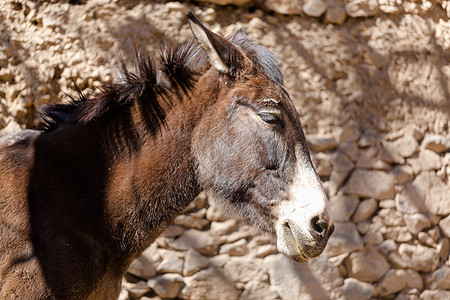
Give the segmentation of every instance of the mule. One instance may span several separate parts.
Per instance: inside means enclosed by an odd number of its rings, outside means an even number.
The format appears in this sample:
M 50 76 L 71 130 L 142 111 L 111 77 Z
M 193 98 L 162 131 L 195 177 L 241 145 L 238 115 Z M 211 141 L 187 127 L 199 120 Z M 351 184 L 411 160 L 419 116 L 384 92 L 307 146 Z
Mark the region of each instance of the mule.
M 283 79 L 275 57 L 269 50 L 252 41 L 240 29 L 229 40 L 210 32 L 190 12 L 187 16 L 194 40 L 163 51 L 158 64 L 137 54 L 135 73 L 129 71 L 121 59 L 119 80 L 102 88 L 101 92 L 89 98 L 82 95 L 68 104 L 51 105 L 43 109 L 41 129 L 24 131 L 0 139 L 0 299 L 117 299 L 121 286 L 121 279 L 128 267 L 202 190 L 207 190 L 249 222 L 276 234 L 278 251 L 298 262 L 305 262 L 321 254 L 334 227 L 330 215 L 326 194 L 312 164 L 298 114 L 283 84 Z

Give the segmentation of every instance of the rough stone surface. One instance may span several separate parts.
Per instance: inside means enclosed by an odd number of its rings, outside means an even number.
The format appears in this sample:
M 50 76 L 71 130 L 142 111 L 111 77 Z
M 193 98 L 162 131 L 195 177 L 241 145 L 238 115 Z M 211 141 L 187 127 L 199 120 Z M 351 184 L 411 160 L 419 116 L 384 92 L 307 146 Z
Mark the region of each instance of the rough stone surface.
M 415 213 L 415 214 L 408 215 L 410 214 L 405 214 L 404 217 L 405 222 L 409 230 L 412 234 L 417 234 L 423 230 L 423 229 L 428 227 L 432 225 L 428 217 L 424 215 L 419 213 Z
M 346 4 L 345 8 L 348 15 L 352 17 L 365 17 L 372 16 L 377 14 L 379 8 L 378 4 L 376 0 L 354 0 Z
M 405 270 L 389 270 L 384 277 L 380 283 L 377 287 L 375 293 L 383 297 L 393 294 L 403 289 L 407 286 L 407 274 Z
M 308 143 L 311 149 L 315 151 L 321 151 L 330 150 L 336 148 L 337 144 L 336 138 L 334 136 L 330 136 L 326 137 L 319 135 L 308 135 L 307 138 Z
M 349 222 L 344 223 L 335 223 L 336 228 L 334 233 L 329 240 L 327 249 L 326 249 L 328 256 L 333 257 L 345 253 L 349 253 L 356 250 L 363 248 L 363 242 L 354 224 Z
M 208 232 L 195 230 L 196 229 L 192 229 L 184 232 L 179 238 L 174 241 L 172 245 L 174 249 L 179 250 L 187 250 L 191 248 L 195 249 L 198 252 L 204 255 L 212 255 L 217 254 L 218 250 L 218 246 L 216 242 L 214 237 Z
M 307 15 L 313 17 L 318 17 L 325 13 L 326 12 L 328 7 L 326 3 L 321 0 L 309 0 L 304 3 L 303 8 L 303 12 Z
M 395 197 L 395 179 L 392 175 L 382 171 L 372 170 L 368 170 L 356 169 L 352 174 L 347 185 L 344 189 L 346 193 L 350 194 L 354 194 L 363 197 L 374 198 L 378 200 L 389 199 Z
M 390 266 L 387 261 L 381 253 L 378 250 L 374 249 L 367 252 L 354 252 L 346 259 L 345 264 L 350 276 L 364 282 L 374 282 L 378 280 L 388 271 Z
M 155 270 L 159 273 L 175 273 L 182 274 L 183 272 L 183 268 L 184 260 L 181 256 L 181 253 L 176 252 L 172 251 L 169 251 L 165 253 L 164 258 L 158 265 Z
M 401 244 L 398 249 L 398 251 L 405 265 L 411 269 L 418 271 L 426 272 L 430 272 L 436 269 L 439 263 L 439 253 L 435 249 L 419 245 L 416 246 L 407 244 Z
M 163 298 L 175 298 L 180 292 L 184 285 L 183 277 L 178 274 L 165 274 L 148 280 L 147 285 L 159 296 Z
M 325 257 L 321 257 L 306 264 L 293 264 L 284 256 L 280 254 L 268 256 L 264 259 L 264 263 L 268 268 L 271 281 L 274 285 L 278 293 L 282 299 L 327 299 L 336 297 L 334 291 L 342 285 L 343 281 L 336 267 L 327 261 Z
M 366 300 L 371 299 L 371 298 L 374 288 L 372 285 L 364 282 L 362 282 L 354 278 L 348 278 L 344 280 L 343 291 L 343 298 L 346 300 Z
M 442 219 L 439 223 L 439 227 L 444 235 L 449 238 L 450 238 L 450 216 L 447 217 Z
M 332 23 L 340 25 L 344 23 L 346 18 L 346 16 L 345 9 L 339 6 L 332 6 L 327 9 L 325 17 L 325 21 L 329 23 Z
M 303 1 L 301 0 L 265 0 L 264 3 L 267 8 L 281 14 L 292 15 L 300 14 Z
M 367 219 L 377 210 L 378 206 L 378 204 L 376 200 L 372 199 L 367 199 L 360 202 L 353 216 L 353 221 L 358 223 Z
M 209 268 L 198 272 L 186 280 L 186 285 L 180 293 L 180 298 L 185 299 L 205 299 L 206 296 L 212 299 L 225 300 L 235 300 L 239 299 L 239 291 L 235 287 L 233 282 L 224 273 L 221 269 L 214 267 Z
M 443 265 L 438 269 L 431 274 L 427 276 L 426 281 L 427 288 L 434 289 L 450 290 L 450 267 L 446 265 Z
M 408 136 L 403 137 L 395 141 L 393 146 L 395 147 L 400 155 L 404 157 L 409 157 L 415 153 L 419 149 L 419 145 L 415 138 L 412 136 L 408 135 Z
M 450 147 L 450 143 L 448 139 L 445 136 L 441 135 L 426 135 L 422 143 L 423 147 L 432 151 L 439 154 L 443 152 L 448 150 Z
M 246 240 L 245 239 L 241 239 L 233 243 L 223 245 L 220 249 L 220 254 L 228 254 L 231 256 L 242 256 L 248 253 L 249 252 Z
M 262 265 L 262 260 L 258 259 L 253 259 L 246 257 L 231 257 L 229 261 L 224 265 L 224 270 L 226 275 L 234 281 L 239 282 L 246 283 L 252 280 L 256 280 L 264 282 L 268 281 L 268 276 L 264 269 Z
M 207 258 L 202 256 L 198 252 L 193 249 L 189 249 L 186 253 L 183 269 L 183 276 L 190 276 L 194 274 L 200 270 L 208 266 L 209 262 Z
M 275 299 L 279 299 L 279 295 L 278 294 L 269 284 L 254 280 L 256 281 L 250 281 L 244 285 L 244 290 L 240 296 L 239 300 L 254 300 L 265 299 L 270 300 Z
M 412 167 L 415 174 L 418 174 L 424 171 L 437 170 L 441 168 L 442 167 L 442 163 L 439 155 L 432 151 L 425 149 L 421 151 L 420 152 L 418 156 L 419 157 L 413 157 L 409 159 L 408 158 L 408 162 Z
M 422 198 L 424 200 L 424 204 L 428 211 L 434 214 L 439 215 L 450 215 L 450 197 L 447 195 L 450 195 L 450 185 L 446 185 L 434 172 L 424 172 L 419 174 L 413 182 L 413 185 L 417 192 Z
M 353 195 L 338 195 L 330 198 L 330 209 L 332 213 L 332 217 L 334 221 L 339 222 L 343 222 L 348 221 L 355 210 L 358 204 L 359 200 L 357 196 Z
M 442 290 L 424 290 L 420 295 L 420 299 L 427 300 L 437 300 L 450 299 L 450 291 Z

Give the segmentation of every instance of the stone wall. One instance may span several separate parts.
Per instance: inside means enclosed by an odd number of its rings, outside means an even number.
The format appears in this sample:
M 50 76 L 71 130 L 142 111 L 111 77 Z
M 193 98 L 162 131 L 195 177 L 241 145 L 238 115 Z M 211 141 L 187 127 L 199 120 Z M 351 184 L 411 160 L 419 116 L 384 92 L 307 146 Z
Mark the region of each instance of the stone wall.
M 277 253 L 274 237 L 242 223 L 222 211 L 207 194 L 201 194 L 161 237 L 131 266 L 124 280 L 121 299 L 158 299 L 162 298 L 209 299 L 450 299 L 450 262 L 449 258 L 450 218 L 450 139 L 449 126 L 450 104 L 450 1 L 342 0 L 266 0 L 257 1 L 221 0 L 189 3 L 156 1 L 102 1 L 40 2 L 7 0 L 0 3 L 0 136 L 37 124 L 37 108 L 44 104 L 63 101 L 75 93 L 71 79 L 86 93 L 91 93 L 99 86 L 114 79 L 117 53 L 121 52 L 130 63 L 134 46 L 153 55 L 157 53 L 162 41 L 184 41 L 191 37 L 184 14 L 190 9 L 212 29 L 223 34 L 230 34 L 242 27 L 251 38 L 259 41 L 277 54 L 285 77 L 286 86 L 300 113 L 311 149 L 314 163 L 328 193 L 337 228 L 323 256 L 306 264 L 297 264 Z

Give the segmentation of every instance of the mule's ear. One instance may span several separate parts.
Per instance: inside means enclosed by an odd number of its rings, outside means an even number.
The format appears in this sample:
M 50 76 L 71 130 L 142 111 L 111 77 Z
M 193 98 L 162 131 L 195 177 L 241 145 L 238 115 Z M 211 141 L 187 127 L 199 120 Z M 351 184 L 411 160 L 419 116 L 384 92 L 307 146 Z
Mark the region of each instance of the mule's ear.
M 209 30 L 190 12 L 188 12 L 187 16 L 191 30 L 195 38 L 206 52 L 213 66 L 220 72 L 226 74 L 230 74 L 239 69 L 242 65 L 244 58 L 243 54 L 232 43 Z
M 236 32 L 233 36 L 231 40 L 232 43 L 236 43 L 242 40 L 244 40 L 249 39 L 242 28 L 237 31 Z

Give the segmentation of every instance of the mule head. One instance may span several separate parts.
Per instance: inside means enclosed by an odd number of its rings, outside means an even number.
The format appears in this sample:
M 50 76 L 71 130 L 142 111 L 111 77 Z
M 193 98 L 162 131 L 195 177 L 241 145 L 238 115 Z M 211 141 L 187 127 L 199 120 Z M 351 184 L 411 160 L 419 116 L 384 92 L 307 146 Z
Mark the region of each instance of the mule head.
M 196 160 L 200 185 L 216 194 L 216 198 L 251 223 L 258 226 L 264 230 L 276 233 L 278 251 L 299 262 L 304 262 L 321 254 L 334 228 L 330 215 L 326 194 L 312 164 L 298 114 L 288 94 L 283 87 L 283 80 L 274 55 L 267 49 L 249 40 L 241 29 L 229 40 L 221 37 L 206 29 L 192 14 L 188 14 L 191 28 L 195 37 L 208 56 L 211 65 L 202 86 L 197 87 L 199 97 L 204 97 L 211 102 L 195 129 L 192 144 L 193 154 Z

